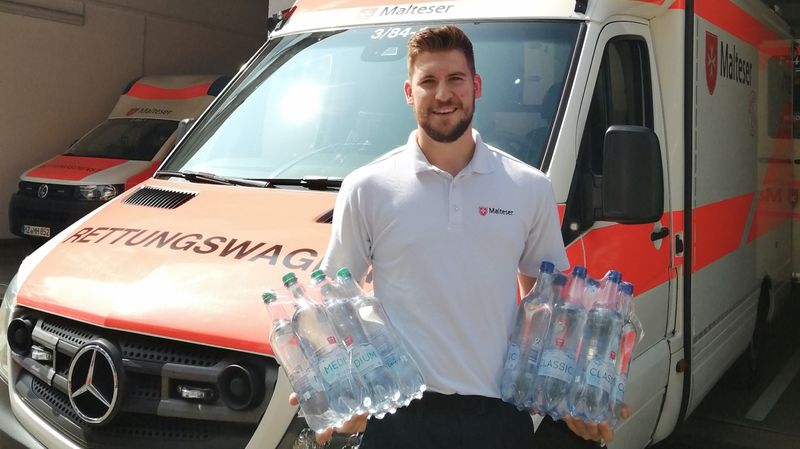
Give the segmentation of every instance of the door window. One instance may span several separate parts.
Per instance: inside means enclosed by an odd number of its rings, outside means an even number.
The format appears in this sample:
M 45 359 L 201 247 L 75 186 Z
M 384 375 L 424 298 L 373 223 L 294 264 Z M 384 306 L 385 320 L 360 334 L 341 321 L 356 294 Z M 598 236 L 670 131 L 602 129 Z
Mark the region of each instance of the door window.
M 563 228 L 565 242 L 569 243 L 593 224 L 592 197 L 593 187 L 597 181 L 596 177 L 602 174 L 605 131 L 612 125 L 634 125 L 643 126 L 653 129 L 653 112 L 649 60 L 646 42 L 638 37 L 625 36 L 614 38 L 608 42 L 602 60 L 592 98 L 581 142 L 576 169 L 567 203 Z

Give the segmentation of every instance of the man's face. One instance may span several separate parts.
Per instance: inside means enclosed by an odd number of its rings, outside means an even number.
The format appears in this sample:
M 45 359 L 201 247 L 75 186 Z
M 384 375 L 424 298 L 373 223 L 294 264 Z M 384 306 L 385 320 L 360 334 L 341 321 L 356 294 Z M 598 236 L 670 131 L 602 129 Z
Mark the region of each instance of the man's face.
M 411 68 L 410 78 L 404 86 L 407 101 L 412 107 L 418 124 L 429 137 L 438 142 L 445 143 L 454 142 L 468 130 L 471 124 L 475 106 L 475 100 L 481 96 L 481 80 L 479 76 L 471 73 L 465 56 L 459 49 L 440 52 L 427 52 L 417 55 Z

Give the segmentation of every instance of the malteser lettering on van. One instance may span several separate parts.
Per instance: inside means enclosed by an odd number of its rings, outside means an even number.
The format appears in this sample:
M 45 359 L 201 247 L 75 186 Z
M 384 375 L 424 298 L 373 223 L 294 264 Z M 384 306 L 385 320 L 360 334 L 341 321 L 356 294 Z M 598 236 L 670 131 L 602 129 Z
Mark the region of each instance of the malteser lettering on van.
M 409 5 L 403 5 L 387 7 L 383 7 L 379 12 L 379 16 L 405 16 L 414 15 L 437 14 L 448 14 L 454 5 L 434 5 L 420 6 L 411 4 Z
M 743 85 L 751 86 L 752 80 L 753 63 L 746 60 L 738 53 L 736 45 L 730 45 L 720 39 L 719 58 L 719 72 L 721 77 L 731 80 Z
M 62 243 L 119 245 L 179 251 L 189 251 L 203 255 L 213 255 L 252 262 L 266 262 L 272 265 L 280 263 L 287 268 L 306 271 L 316 264 L 315 269 L 321 264 L 321 260 L 317 261 L 318 252 L 310 248 L 293 249 L 287 252 L 281 244 L 271 244 L 222 236 L 206 236 L 202 234 L 116 227 L 85 227 L 66 238 Z

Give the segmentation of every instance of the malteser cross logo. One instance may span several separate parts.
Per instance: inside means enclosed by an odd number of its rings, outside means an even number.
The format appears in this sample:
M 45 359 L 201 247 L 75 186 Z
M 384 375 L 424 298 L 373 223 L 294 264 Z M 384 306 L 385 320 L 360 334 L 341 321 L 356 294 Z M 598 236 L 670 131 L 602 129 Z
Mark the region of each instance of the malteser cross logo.
M 707 86 L 710 94 L 713 95 L 715 90 L 717 78 L 718 56 L 717 49 L 718 37 L 710 32 L 706 31 L 705 40 L 705 63 Z
M 514 214 L 514 210 L 508 210 L 499 208 L 491 207 L 479 206 L 478 211 L 480 216 L 486 216 L 490 214 L 510 216 Z

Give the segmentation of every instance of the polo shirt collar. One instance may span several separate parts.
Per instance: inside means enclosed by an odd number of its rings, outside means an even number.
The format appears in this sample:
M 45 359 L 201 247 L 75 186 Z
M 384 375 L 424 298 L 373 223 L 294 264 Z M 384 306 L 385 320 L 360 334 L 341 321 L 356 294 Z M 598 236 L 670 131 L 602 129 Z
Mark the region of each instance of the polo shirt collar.
M 475 142 L 475 150 L 472 158 L 464 170 L 469 173 L 487 174 L 494 172 L 494 161 L 490 149 L 483 141 L 477 130 L 472 129 L 472 135 Z M 438 170 L 427 159 L 417 142 L 417 129 L 411 132 L 406 145 L 407 150 L 411 158 L 411 162 L 415 173 L 420 173 L 426 171 Z

